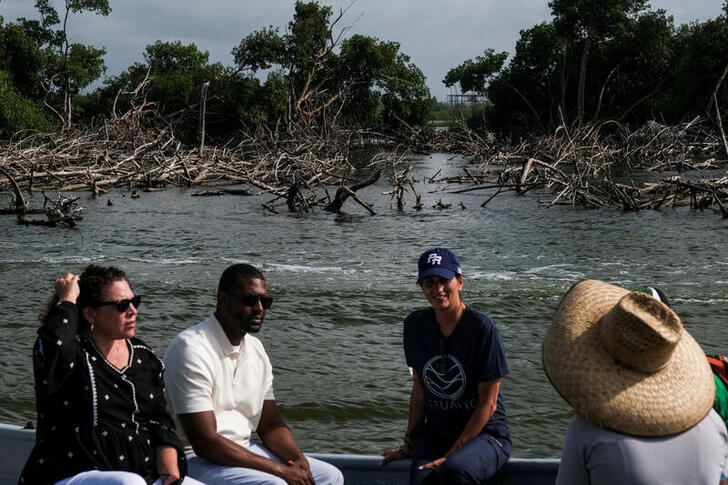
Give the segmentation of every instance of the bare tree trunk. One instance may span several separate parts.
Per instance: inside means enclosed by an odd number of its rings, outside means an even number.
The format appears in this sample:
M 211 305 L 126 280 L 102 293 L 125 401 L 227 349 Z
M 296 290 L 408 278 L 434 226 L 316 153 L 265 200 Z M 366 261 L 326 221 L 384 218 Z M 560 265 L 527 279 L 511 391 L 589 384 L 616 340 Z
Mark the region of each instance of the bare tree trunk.
M 200 95 L 199 122 L 200 150 L 200 156 L 202 159 L 203 155 L 205 142 L 205 128 L 206 106 L 207 95 L 210 81 L 206 81 L 202 86 Z
M 66 10 L 63 23 L 64 46 L 63 51 L 63 65 L 64 73 L 63 71 L 64 80 L 63 78 L 64 102 L 64 123 L 66 128 L 70 129 L 72 123 L 70 81 L 70 73 L 68 57 L 69 46 L 67 34 L 67 23 L 70 11 L 69 1 L 66 0 Z
M 720 108 L 716 94 L 717 93 L 713 93 L 713 97 L 715 105 L 716 113 L 716 121 L 718 125 L 722 138 L 724 150 L 727 157 L 728 157 L 728 143 L 722 121 L 720 110 Z
M 719 89 L 725 78 L 728 73 L 728 64 L 727 64 L 713 91 L 712 96 L 714 102 L 716 113 L 716 121 L 718 125 L 719 129 L 721 133 L 723 144 L 726 155 L 728 158 L 728 143 L 722 121 L 720 110 L 720 105 L 718 101 L 718 93 Z
M 5 170 L 4 168 L 0 167 L 0 172 L 4 174 L 8 179 L 11 184 L 15 198 L 15 202 L 16 210 L 23 212 L 27 206 L 27 204 L 18 185 L 15 180 L 10 173 Z
M 72 107 L 70 91 L 70 83 L 67 82 L 66 84 L 64 96 L 64 106 L 65 122 L 66 128 L 70 128 L 72 121 L 72 115 L 71 113 Z
M 607 77 L 601 88 L 596 109 L 592 118 L 592 123 L 596 122 L 600 113 L 604 94 L 606 88 L 609 81 L 613 75 L 619 68 L 621 64 L 617 64 L 610 72 Z
M 653 90 L 648 93 L 636 101 L 623 112 L 616 120 L 621 122 L 636 106 L 637 106 L 657 93 L 666 80 L 670 77 L 668 76 L 659 81 Z
M 562 114 L 566 112 L 566 94 L 567 72 L 567 65 L 568 45 L 568 41 L 564 50 L 562 62 L 562 66 L 560 75 L 561 91 L 560 110 L 559 110 Z
M 585 106 L 585 94 L 586 72 L 586 67 L 590 45 L 589 39 L 587 36 L 582 52 L 577 95 L 577 120 L 580 125 L 584 116 Z
M 709 100 L 705 110 L 708 116 L 713 103 L 712 100 L 717 94 L 723 81 L 728 73 L 728 65 L 727 63 L 722 74 L 716 83 L 713 93 L 710 100 Z
M 525 96 L 514 86 L 510 83 L 506 82 L 507 85 L 523 100 L 534 115 L 535 118 L 538 123 L 541 124 L 541 119 L 538 113 L 533 106 Z
M 712 97 L 714 101 L 716 112 L 716 118 L 722 137 L 722 139 L 726 156 L 728 156 L 728 141 L 726 140 L 726 136 L 723 125 L 720 110 L 720 106 L 718 100 L 717 94 L 725 78 L 728 73 L 728 63 L 725 68 L 714 89 Z

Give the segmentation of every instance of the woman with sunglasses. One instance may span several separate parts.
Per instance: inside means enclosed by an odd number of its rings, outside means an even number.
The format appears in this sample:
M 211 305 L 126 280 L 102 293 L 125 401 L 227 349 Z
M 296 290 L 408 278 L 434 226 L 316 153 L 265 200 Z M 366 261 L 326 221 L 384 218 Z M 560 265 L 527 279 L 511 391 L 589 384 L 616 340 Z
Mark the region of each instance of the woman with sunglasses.
M 463 285 L 462 271 L 454 252 L 444 248 L 435 248 L 422 253 L 418 263 L 418 283 L 431 308 L 413 312 L 404 320 L 404 347 L 406 360 L 413 373 L 413 386 L 410 398 L 408 426 L 402 447 L 385 451 L 382 463 L 411 456 L 410 484 L 450 484 L 483 483 L 496 473 L 509 459 L 512 447 L 499 380 L 509 372 L 499 331 L 491 319 L 463 302 L 460 295 Z
M 181 482 L 187 470 L 182 445 L 175 433 L 173 421 L 166 409 L 163 384 L 163 365 L 148 346 L 135 337 L 137 312 L 142 297 L 134 294 L 124 272 L 116 268 L 89 265 L 80 276 L 69 273 L 55 282 L 55 294 L 41 320 L 33 356 L 38 421 L 35 445 L 21 475 L 20 484 L 96 484 L 143 485 L 149 483 L 168 485 Z M 200 483 L 191 479 L 183 479 L 185 484 Z

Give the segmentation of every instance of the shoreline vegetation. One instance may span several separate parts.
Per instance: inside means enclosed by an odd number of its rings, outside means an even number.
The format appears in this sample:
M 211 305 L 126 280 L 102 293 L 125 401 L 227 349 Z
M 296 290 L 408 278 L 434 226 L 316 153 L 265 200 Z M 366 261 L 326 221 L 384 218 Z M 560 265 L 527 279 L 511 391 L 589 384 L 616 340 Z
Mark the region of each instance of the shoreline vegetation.
M 323 135 L 316 127 L 298 127 L 296 135 L 286 138 L 263 132 L 252 134 L 233 146 L 187 146 L 177 139 L 172 131 L 153 122 L 159 114 L 142 106 L 104 123 L 96 131 L 70 131 L 39 135 L 1 143 L 0 190 L 12 193 L 13 205 L 1 209 L 3 214 L 15 214 L 20 224 L 74 226 L 81 218 L 76 198 L 62 194 L 86 191 L 98 197 L 111 189 L 126 188 L 134 198 L 142 191 L 154 191 L 169 187 L 195 187 L 192 196 L 251 195 L 267 194 L 274 197 L 260 205 L 269 212 L 306 212 L 316 207 L 338 213 L 349 197 L 374 216 L 373 206 L 358 196 L 357 191 L 376 182 L 386 172 L 391 190 L 383 194 L 396 200 L 398 210 L 423 208 L 409 171 L 408 158 L 412 153 L 442 152 L 463 155 L 470 161 L 455 175 L 430 177 L 427 183 L 447 183 L 450 195 L 478 190 L 490 194 L 481 207 L 503 192 L 522 195 L 534 189 L 544 196 L 538 203 L 589 208 L 613 207 L 628 211 L 689 206 L 693 210 L 712 210 L 728 219 L 728 174 L 714 175 L 727 167 L 725 140 L 710 121 L 701 117 L 673 126 L 650 122 L 635 131 L 613 120 L 576 127 L 559 126 L 552 134 L 524 138 L 515 142 L 491 132 L 471 130 L 463 121 L 442 131 L 426 127 L 397 132 L 378 132 L 371 130 L 330 130 Z M 373 148 L 376 153 L 365 166 L 355 166 L 356 151 Z M 633 181 L 642 173 L 678 172 L 658 181 Z M 44 194 L 44 208 L 32 207 L 24 198 L 23 192 Z M 45 213 L 46 219 L 28 219 L 25 215 Z M 251 188 L 227 188 L 244 184 Z M 463 188 L 452 188 L 452 184 L 463 184 Z
M 0 212 L 17 218 L 18 223 L 73 227 L 82 219 L 78 198 L 64 194 L 87 190 L 96 196 L 124 186 L 132 196 L 170 186 L 196 187 L 195 196 L 266 194 L 262 211 L 304 213 L 316 208 L 335 213 L 354 202 L 374 216 L 374 206 L 356 193 L 384 177 L 392 188 L 384 193 L 399 210 L 424 208 L 409 166 L 412 154 L 439 152 L 461 155 L 468 161 L 457 175 L 433 174 L 425 183 L 440 184 L 442 193 L 484 192 L 483 208 L 498 194 L 539 192 L 539 203 L 587 208 L 613 207 L 628 211 L 682 207 L 713 211 L 728 219 L 728 142 L 723 118 L 728 117 L 728 0 L 716 19 L 676 26 L 667 10 L 653 10 L 646 0 L 607 1 L 548 0 L 553 19 L 523 30 L 512 53 L 484 49 L 483 54 L 449 69 L 442 83 L 461 92 L 444 104 L 431 96 L 423 73 L 400 48 L 400 43 L 349 32 L 345 18 L 351 5 L 338 11 L 317 2 L 295 1 L 292 19 L 284 30 L 272 26 L 248 33 L 232 50 L 233 66 L 209 62 L 209 55 L 194 44 L 158 41 L 145 47 L 144 60 L 105 80 L 99 89 L 83 93 L 104 72 L 103 49 L 71 42 L 68 17 L 83 12 L 110 16 L 110 0 L 36 1 L 39 20 L 0 21 L 0 141 L 0 190 L 13 198 Z M 23 194 L 43 192 L 43 207 L 33 207 Z M 440 200 L 436 209 L 465 208 Z

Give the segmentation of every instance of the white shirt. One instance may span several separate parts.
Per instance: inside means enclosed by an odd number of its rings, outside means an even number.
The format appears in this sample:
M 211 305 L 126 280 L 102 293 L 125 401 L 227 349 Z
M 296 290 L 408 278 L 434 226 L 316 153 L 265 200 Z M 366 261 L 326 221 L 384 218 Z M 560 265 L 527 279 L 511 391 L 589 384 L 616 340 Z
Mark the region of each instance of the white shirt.
M 169 405 L 173 414 L 184 414 L 208 411 L 215 412 L 218 433 L 244 447 L 249 447 L 252 432 L 256 430 L 260 419 L 264 400 L 274 400 L 272 366 L 260 340 L 250 335 L 245 335 L 238 352 L 231 344 L 214 314 L 202 322 L 178 334 L 169 345 L 164 357 L 165 367 L 164 379 Z

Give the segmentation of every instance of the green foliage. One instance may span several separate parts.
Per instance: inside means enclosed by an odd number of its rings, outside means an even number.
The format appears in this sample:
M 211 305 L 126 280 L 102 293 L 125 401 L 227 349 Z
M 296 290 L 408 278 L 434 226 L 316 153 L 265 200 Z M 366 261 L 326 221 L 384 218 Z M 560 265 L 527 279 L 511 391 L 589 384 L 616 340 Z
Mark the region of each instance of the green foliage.
M 5 70 L 0 70 L 0 139 L 9 139 L 17 133 L 32 131 L 48 132 L 54 128 L 44 115 L 43 111 L 37 104 L 14 89 L 10 80 L 11 76 Z
M 638 123 L 657 118 L 676 122 L 705 112 L 710 97 L 728 58 L 728 15 L 722 15 L 713 20 L 675 28 L 672 17 L 663 10 L 651 10 L 646 0 L 618 0 L 611 2 L 592 0 L 553 0 L 549 2 L 554 19 L 522 31 L 509 64 L 483 61 L 494 54 L 492 49 L 486 50 L 486 56 L 467 61 L 449 71 L 444 83 L 449 86 L 459 83 L 461 88 L 485 92 L 493 104 L 484 112 L 490 128 L 508 131 L 550 130 L 559 123 L 588 122 L 606 118 Z M 722 107 L 728 100 L 728 85 L 718 92 Z
M 399 54 L 395 63 L 391 64 L 385 71 L 381 82 L 384 93 L 382 97 L 383 110 L 382 119 L 387 126 L 394 128 L 400 127 L 402 123 L 411 126 L 421 125 L 426 121 L 430 107 L 430 92 L 426 85 L 426 78 L 420 69 L 410 61 L 409 57 L 403 54 Z
M 329 23 L 332 12 L 331 7 L 321 6 L 316 2 L 307 2 L 297 1 L 295 5 L 294 19 L 289 23 L 289 34 L 285 37 L 286 57 L 284 64 L 289 68 L 293 83 L 298 86 L 304 81 L 303 77 L 312 69 L 326 51 L 327 43 L 330 37 Z
M 234 67 L 226 67 L 218 63 L 210 63 L 208 53 L 191 44 L 158 41 L 146 47 L 143 61 L 134 63 L 122 72 L 105 80 L 103 86 L 88 94 L 81 93 L 104 73 L 104 49 L 70 42 L 69 17 L 84 12 L 107 15 L 111 12 L 109 0 L 35 0 L 39 20 L 21 19 L 15 24 L 0 27 L 0 65 L 11 88 L 3 91 L 22 96 L 14 105 L 23 101 L 50 106 L 54 117 L 62 119 L 64 127 L 71 125 L 71 116 L 86 122 L 109 115 L 113 107 L 118 115 L 133 106 L 130 93 L 144 82 L 143 99 L 155 104 L 173 125 L 176 134 L 189 143 L 196 142 L 202 85 L 209 82 L 205 118 L 208 136 L 229 139 L 236 130 L 261 126 L 287 126 L 301 118 L 330 128 L 341 122 L 349 126 L 423 124 L 432 105 L 423 74 L 400 49 L 400 44 L 362 35 L 343 36 L 345 27 L 337 35 L 335 26 L 344 13 L 334 17 L 332 7 L 312 2 L 297 1 L 285 33 L 271 26 L 248 34 L 232 49 Z
M 278 33 L 272 26 L 252 33 L 247 36 L 241 41 L 239 45 L 232 50 L 234 61 L 239 71 L 248 70 L 255 72 L 262 69 L 268 69 L 274 64 L 279 63 L 281 58 L 285 55 L 285 46 L 283 38 Z
M 108 0 L 66 0 L 62 1 L 63 11 L 62 19 L 52 4 L 52 0 L 36 0 L 35 6 L 41 16 L 40 23 L 26 23 L 27 27 L 34 30 L 45 54 L 46 60 L 43 71 L 43 83 L 48 89 L 55 88 L 55 92 L 49 96 L 50 102 L 54 103 L 56 111 L 63 113 L 64 125 L 70 126 L 74 110 L 73 101 L 79 91 L 100 77 L 105 70 L 103 58 L 106 50 L 69 42 L 68 19 L 72 13 L 81 13 L 88 12 L 106 16 L 112 11 Z
M 468 59 L 462 64 L 448 71 L 443 82 L 448 88 L 460 83 L 462 92 L 467 92 L 471 91 L 479 93 L 484 93 L 488 80 L 500 70 L 508 56 L 508 52 L 495 53 L 494 49 L 487 49 L 483 56 L 479 56 L 472 60 Z
M 681 95 L 673 99 L 673 105 L 664 107 L 674 119 L 680 112 L 695 113 L 705 112 L 707 106 L 712 112 L 712 93 L 719 78 L 728 61 L 728 19 L 723 15 L 715 19 L 682 27 L 677 34 L 679 47 L 676 57 L 673 90 Z M 724 80 L 723 88 L 719 93 L 724 104 L 728 100 L 728 80 Z
M 396 74 L 395 64 L 403 61 L 403 58 L 398 58 L 399 44 L 395 42 L 381 42 L 375 38 L 356 34 L 342 42 L 341 50 L 336 69 L 338 81 L 346 93 L 346 98 L 352 101 L 345 103 L 343 114 L 349 123 L 361 125 L 368 125 L 378 122 L 383 114 L 379 109 L 382 102 L 382 93 L 393 87 L 392 83 L 387 83 L 390 77 Z
M 208 81 L 213 82 L 221 79 L 225 70 L 220 63 L 209 64 L 209 52 L 199 50 L 195 44 L 184 45 L 180 42 L 164 42 L 158 41 L 148 46 L 144 55 L 145 63 L 132 65 L 127 72 L 129 77 L 125 89 L 133 89 L 143 80 L 148 71 L 152 79 L 148 93 L 148 98 L 153 100 L 166 112 L 182 110 L 199 101 L 202 84 Z
M 48 0 L 36 0 L 35 6 L 41 16 L 41 27 L 46 30 L 50 30 L 50 27 L 59 23 L 60 23 L 60 19 L 56 9 L 52 7 L 52 6 Z
M 47 118 L 43 104 L 45 93 L 41 86 L 48 63 L 46 50 L 42 48 L 40 41 L 34 35 L 42 30 L 39 22 L 21 21 L 4 25 L 0 21 L 0 138 L 8 138 L 18 132 L 33 131 L 49 132 L 54 127 Z
M 647 0 L 611 0 L 607 1 L 583 0 L 551 0 L 548 4 L 552 11 L 555 27 L 560 34 L 570 39 L 595 39 L 600 40 L 614 35 L 624 28 L 630 17 L 645 9 L 648 4 Z
M 144 62 L 134 64 L 123 72 L 106 80 L 103 87 L 95 91 L 89 114 L 101 115 L 111 107 L 119 92 L 129 92 L 135 90 L 148 75 L 151 79 L 146 94 L 146 98 L 157 103 L 163 113 L 171 113 L 186 109 L 199 101 L 202 84 L 208 81 L 212 83 L 222 81 L 228 71 L 219 63 L 209 64 L 209 54 L 205 51 L 200 51 L 195 44 L 185 45 L 178 41 L 174 42 L 157 41 L 147 46 L 144 55 Z M 197 127 L 197 118 L 193 115 L 187 124 L 180 127 L 178 135 L 184 138 L 194 138 Z M 117 110 L 123 112 L 130 107 L 128 97 L 124 97 L 117 105 Z
M 675 55 L 675 32 L 672 17 L 666 15 L 664 10 L 646 12 L 630 21 L 627 29 L 618 37 L 604 45 L 600 58 L 608 59 L 606 66 L 615 70 L 606 87 L 605 92 L 607 115 L 633 120 L 653 118 L 662 110 L 651 98 L 651 94 L 663 86 L 668 86 L 672 74 Z M 595 81 L 605 82 L 610 73 L 605 69 L 596 72 Z M 598 93 L 598 86 L 593 86 L 594 92 Z
M 66 0 L 67 9 L 75 13 L 88 12 L 96 13 L 100 15 L 107 16 L 110 14 L 111 10 L 108 0 Z
M 39 99 L 41 95 L 40 81 L 44 63 L 44 55 L 39 46 L 32 35 L 28 35 L 28 31 L 21 24 L 9 24 L 5 26 L 0 25 L 0 67 L 19 93 L 31 99 Z
M 384 123 L 393 126 L 403 121 L 409 124 L 420 124 L 424 122 L 429 108 L 429 93 L 422 73 L 407 56 L 399 52 L 399 43 L 382 41 L 372 37 L 356 34 L 344 40 L 337 47 L 333 42 L 332 8 L 313 2 L 306 3 L 298 1 L 286 35 L 281 35 L 272 26 L 255 32 L 245 37 L 233 51 L 237 73 L 273 68 L 275 79 L 269 79 L 259 95 L 264 103 L 266 116 L 256 118 L 277 119 L 286 114 L 288 103 L 306 113 L 322 116 L 335 111 L 346 124 L 365 125 Z M 281 94 L 283 85 L 289 86 L 286 97 L 274 103 L 269 93 Z
M 528 79 L 543 89 L 550 89 L 552 79 L 558 71 L 565 47 L 565 41 L 559 37 L 553 24 L 544 22 L 529 29 L 520 31 L 521 37 L 516 43 L 515 54 L 510 63 L 509 68 L 510 72 Z
M 469 126 L 474 126 L 482 122 L 485 113 L 489 109 L 490 105 L 474 105 L 468 104 L 452 105 L 448 103 L 438 102 L 434 97 L 431 101 L 431 107 L 427 122 L 438 125 L 454 125 L 461 122 L 465 122 Z
M 105 49 L 97 49 L 93 47 L 80 44 L 71 44 L 68 54 L 67 70 L 71 92 L 76 94 L 97 79 L 104 73 L 106 69 L 103 57 L 106 53 Z

